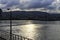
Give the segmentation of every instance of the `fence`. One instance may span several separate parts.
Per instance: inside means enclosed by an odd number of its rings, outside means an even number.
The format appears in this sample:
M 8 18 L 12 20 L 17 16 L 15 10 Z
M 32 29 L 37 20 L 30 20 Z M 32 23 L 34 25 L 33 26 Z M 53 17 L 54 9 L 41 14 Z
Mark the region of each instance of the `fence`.
M 19 35 L 13 34 L 11 34 L 12 36 L 12 40 L 33 40 Z M 10 34 L 9 32 L 1 31 L 0 32 L 0 37 L 6 39 L 6 40 L 10 40 Z

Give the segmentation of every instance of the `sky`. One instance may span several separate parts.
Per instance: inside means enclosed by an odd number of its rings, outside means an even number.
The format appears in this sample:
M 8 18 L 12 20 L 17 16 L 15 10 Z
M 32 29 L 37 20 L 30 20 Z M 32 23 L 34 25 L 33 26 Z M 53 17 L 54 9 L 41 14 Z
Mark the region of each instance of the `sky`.
M 1 9 L 12 8 L 10 9 L 17 8 L 23 10 L 27 9 L 27 10 L 31 9 L 29 10 L 33 9 L 31 10 L 35 9 L 33 10 L 37 9 L 38 9 L 38 10 L 42 8 L 43 9 L 53 10 L 58 9 L 60 8 L 60 4 L 59 6 L 60 2 L 60 0 L 0 0 L 0 7 Z

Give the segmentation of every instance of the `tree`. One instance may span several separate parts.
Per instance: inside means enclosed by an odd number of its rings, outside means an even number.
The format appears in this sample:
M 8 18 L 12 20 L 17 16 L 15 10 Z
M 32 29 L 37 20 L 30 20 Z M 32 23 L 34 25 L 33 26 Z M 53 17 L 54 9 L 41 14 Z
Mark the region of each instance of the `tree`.
M 0 9 L 0 15 L 2 13 L 2 9 Z
M 0 9 L 0 20 L 2 17 L 1 12 L 2 14 L 2 9 Z

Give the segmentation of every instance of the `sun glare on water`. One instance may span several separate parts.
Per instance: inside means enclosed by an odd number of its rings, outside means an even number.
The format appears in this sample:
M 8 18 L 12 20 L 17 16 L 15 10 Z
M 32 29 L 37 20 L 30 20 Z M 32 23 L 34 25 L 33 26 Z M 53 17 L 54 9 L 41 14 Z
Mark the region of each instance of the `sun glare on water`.
M 35 39 L 35 36 L 37 35 L 36 33 L 37 33 L 37 28 L 41 28 L 43 25 L 41 25 L 40 24 L 38 25 L 38 24 L 33 24 L 31 21 L 27 21 L 26 25 L 22 25 L 20 26 L 20 30 L 22 30 L 20 31 L 21 33 L 20 33 L 21 35 L 29 38 Z M 21 31 L 22 31 L 22 32 Z

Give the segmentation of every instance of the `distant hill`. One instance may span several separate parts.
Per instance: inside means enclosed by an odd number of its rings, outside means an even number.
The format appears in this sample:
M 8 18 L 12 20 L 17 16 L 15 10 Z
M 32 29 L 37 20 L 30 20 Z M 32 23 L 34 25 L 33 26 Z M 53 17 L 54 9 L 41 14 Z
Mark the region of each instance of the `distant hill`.
M 2 15 L 1 19 L 4 20 L 9 20 L 10 18 L 10 14 L 12 15 L 11 19 L 14 20 L 36 20 L 47 21 L 51 21 L 60 20 L 60 14 L 50 14 L 45 12 L 33 11 L 28 12 L 30 11 L 26 12 L 27 11 L 14 11 L 12 12 L 3 12 Z M 11 14 L 11 13 L 12 13 L 13 14 Z

